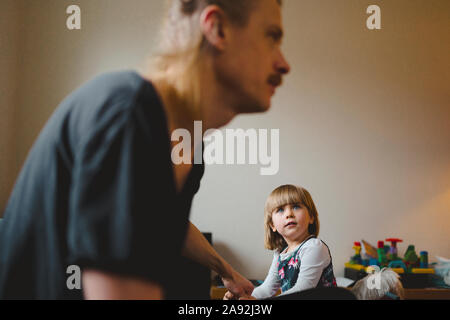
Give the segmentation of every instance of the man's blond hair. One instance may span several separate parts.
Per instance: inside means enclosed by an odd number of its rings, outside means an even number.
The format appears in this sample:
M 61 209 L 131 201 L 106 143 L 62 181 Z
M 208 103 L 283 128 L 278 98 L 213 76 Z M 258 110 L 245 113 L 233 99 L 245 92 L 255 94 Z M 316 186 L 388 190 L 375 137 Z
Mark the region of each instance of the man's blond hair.
M 260 0 L 166 0 L 167 11 L 160 39 L 160 45 L 159 52 L 150 58 L 149 71 L 151 78 L 155 80 L 162 79 L 168 82 L 174 90 L 173 94 L 181 100 L 183 100 L 189 105 L 194 106 L 198 105 L 201 88 L 199 78 L 201 71 L 199 67 L 205 42 L 200 26 L 200 17 L 203 9 L 210 5 L 215 5 L 222 9 L 229 21 L 234 24 L 241 27 L 245 27 L 249 19 L 250 14 Z M 199 110 L 191 110 L 194 114 Z M 275 0 L 281 5 L 281 0 Z

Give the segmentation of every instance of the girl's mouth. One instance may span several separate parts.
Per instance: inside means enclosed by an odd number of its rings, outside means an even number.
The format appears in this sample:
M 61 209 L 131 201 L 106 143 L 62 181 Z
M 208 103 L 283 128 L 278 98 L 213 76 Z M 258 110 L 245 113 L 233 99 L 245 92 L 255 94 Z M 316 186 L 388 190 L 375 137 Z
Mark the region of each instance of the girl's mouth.
M 297 225 L 297 223 L 293 222 L 289 222 L 288 225 L 287 223 L 285 227 L 292 227 Z

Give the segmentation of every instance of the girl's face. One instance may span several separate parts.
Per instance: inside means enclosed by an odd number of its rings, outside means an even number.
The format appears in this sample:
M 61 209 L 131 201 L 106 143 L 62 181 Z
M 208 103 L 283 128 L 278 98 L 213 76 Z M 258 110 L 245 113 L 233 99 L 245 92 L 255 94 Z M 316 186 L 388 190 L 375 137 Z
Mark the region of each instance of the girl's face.
M 309 235 L 308 229 L 309 225 L 313 223 L 314 219 L 310 215 L 307 209 L 304 205 L 300 204 L 288 204 L 284 206 L 277 208 L 272 214 L 272 230 L 279 233 L 288 243 L 294 241 L 301 241 L 305 237 Z

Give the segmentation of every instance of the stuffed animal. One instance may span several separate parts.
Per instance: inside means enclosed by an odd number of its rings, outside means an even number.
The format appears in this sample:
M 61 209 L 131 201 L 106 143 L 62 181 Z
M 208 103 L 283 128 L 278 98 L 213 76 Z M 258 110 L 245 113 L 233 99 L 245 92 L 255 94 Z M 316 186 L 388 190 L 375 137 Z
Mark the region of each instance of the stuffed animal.
M 380 272 L 379 268 L 372 268 L 372 271 L 364 278 L 356 282 L 351 290 L 358 300 L 377 300 L 392 299 L 397 300 L 399 299 L 404 300 L 404 290 L 398 274 L 389 268 L 383 268 Z

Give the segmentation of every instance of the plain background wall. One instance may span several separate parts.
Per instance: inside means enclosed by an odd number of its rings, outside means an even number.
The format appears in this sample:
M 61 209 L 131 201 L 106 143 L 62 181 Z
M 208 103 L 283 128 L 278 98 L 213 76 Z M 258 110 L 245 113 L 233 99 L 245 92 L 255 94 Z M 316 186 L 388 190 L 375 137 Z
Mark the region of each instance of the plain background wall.
M 16 86 L 18 82 L 19 72 L 19 48 L 21 36 L 20 12 L 22 3 L 14 0 L 1 0 L 0 13 L 0 212 L 7 200 L 10 190 L 15 178 L 15 159 L 16 145 L 14 141 L 15 135 L 15 112 L 18 108 L 16 103 L 17 93 Z
M 272 110 L 267 114 L 238 117 L 229 128 L 280 129 L 280 172 L 274 176 L 259 176 L 259 166 L 209 166 L 193 205 L 192 220 L 203 231 L 212 231 L 216 249 L 245 276 L 254 279 L 264 279 L 273 255 L 263 247 L 263 208 L 266 197 L 277 186 L 288 183 L 302 185 L 310 191 L 318 208 L 321 225 L 321 237 L 331 248 L 336 275 L 343 276 L 344 264 L 352 254 L 353 241 L 364 239 L 373 244 L 388 237 L 400 237 L 406 241 L 398 247 L 402 254 L 408 244 L 415 244 L 417 250 L 428 250 L 432 261 L 438 255 L 450 257 L 450 107 L 449 22 L 450 2 L 446 0 L 408 0 L 386 1 L 348 0 L 286 0 L 283 10 L 286 33 L 284 50 L 293 70 L 275 97 Z M 101 72 L 143 67 L 146 56 L 154 50 L 164 7 L 163 1 L 132 0 L 60 1 L 0 0 L 0 68 L 1 107 L 0 132 L 0 205 L 4 206 L 14 180 L 34 140 L 59 102 L 79 85 Z M 378 3 L 382 10 L 382 31 L 369 31 L 366 27 L 366 7 Z M 77 3 L 81 8 L 83 30 L 69 31 L 66 27 L 66 7 Z

